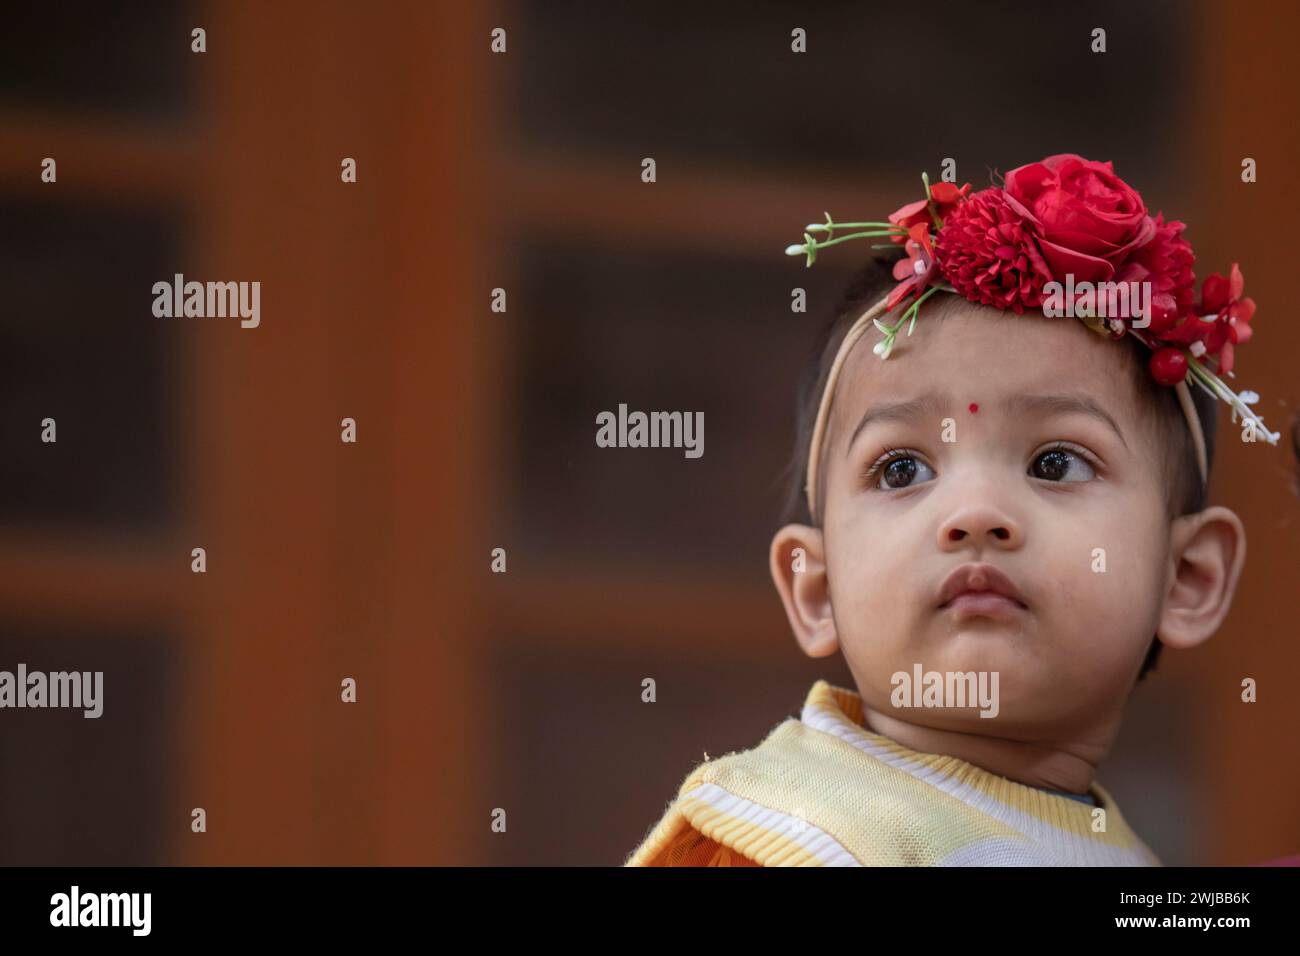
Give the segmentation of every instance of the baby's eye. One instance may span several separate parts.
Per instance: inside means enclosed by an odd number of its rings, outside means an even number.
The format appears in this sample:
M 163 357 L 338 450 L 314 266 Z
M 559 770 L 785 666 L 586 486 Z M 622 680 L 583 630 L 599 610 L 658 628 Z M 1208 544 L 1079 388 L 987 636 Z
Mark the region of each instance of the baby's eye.
M 1086 481 L 1095 477 L 1095 473 L 1090 463 L 1081 455 L 1066 448 L 1059 447 L 1050 449 L 1039 455 L 1030 466 L 1030 473 L 1036 477 L 1055 482 L 1065 482 Z
M 875 487 L 895 489 L 907 487 L 917 481 L 929 480 L 924 476 L 934 477 L 933 471 L 916 457 L 904 452 L 891 452 L 889 456 L 882 459 L 870 470 L 869 477 L 879 472 L 881 476 Z

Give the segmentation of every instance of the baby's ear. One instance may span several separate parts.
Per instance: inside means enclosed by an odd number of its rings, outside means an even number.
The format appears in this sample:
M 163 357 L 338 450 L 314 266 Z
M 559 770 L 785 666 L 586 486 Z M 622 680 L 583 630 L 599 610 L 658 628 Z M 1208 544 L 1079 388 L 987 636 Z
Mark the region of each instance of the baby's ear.
M 822 533 L 818 528 L 797 524 L 790 524 L 781 528 L 773 538 L 770 553 L 770 571 L 783 603 L 795 637 L 806 654 L 812 657 L 825 657 L 838 651 L 838 640 L 830 602 Z
M 1164 644 L 1179 649 L 1196 646 L 1214 634 L 1229 611 L 1245 559 L 1246 537 L 1243 524 L 1235 512 L 1220 506 L 1213 506 L 1201 512 L 1176 518 L 1171 529 L 1171 551 L 1172 567 L 1157 635 Z

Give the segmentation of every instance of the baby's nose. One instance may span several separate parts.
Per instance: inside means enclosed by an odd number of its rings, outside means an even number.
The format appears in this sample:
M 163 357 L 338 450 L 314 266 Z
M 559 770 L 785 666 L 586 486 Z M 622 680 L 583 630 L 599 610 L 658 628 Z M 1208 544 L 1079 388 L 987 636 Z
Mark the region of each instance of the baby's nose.
M 1012 516 L 991 505 L 981 505 L 962 509 L 942 524 L 939 533 L 939 546 L 941 550 L 950 550 L 963 544 L 985 544 L 1002 549 L 1012 549 L 1020 547 L 1023 542 L 1021 525 Z

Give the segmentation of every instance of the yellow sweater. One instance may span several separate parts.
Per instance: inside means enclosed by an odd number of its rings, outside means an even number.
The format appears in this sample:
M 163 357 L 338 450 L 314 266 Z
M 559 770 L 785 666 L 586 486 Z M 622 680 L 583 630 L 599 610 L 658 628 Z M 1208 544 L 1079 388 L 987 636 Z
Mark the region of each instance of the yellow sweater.
M 921 865 L 1138 866 L 1161 865 L 1150 849 L 1129 829 L 1110 795 L 1095 781 L 1090 790 L 1097 807 L 1006 779 L 956 757 L 915 752 L 865 728 L 859 694 L 818 680 L 809 692 L 800 717 L 784 720 L 758 746 L 701 763 L 690 772 L 663 817 L 624 862 L 629 866 L 734 865 L 793 866 Z

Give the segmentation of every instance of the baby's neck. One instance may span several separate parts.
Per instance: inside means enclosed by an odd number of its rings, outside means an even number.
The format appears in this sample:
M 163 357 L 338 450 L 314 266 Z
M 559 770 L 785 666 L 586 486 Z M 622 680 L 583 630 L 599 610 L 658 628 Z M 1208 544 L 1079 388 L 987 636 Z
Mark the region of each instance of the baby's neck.
M 1029 786 L 1084 795 L 1090 789 L 1101 754 L 1092 757 L 1055 744 L 1040 744 L 938 729 L 912 724 L 864 706 L 864 724 L 873 732 L 889 738 L 914 751 L 955 757 L 988 771 Z

